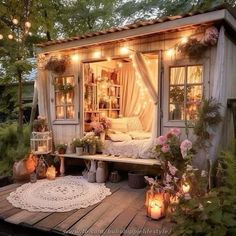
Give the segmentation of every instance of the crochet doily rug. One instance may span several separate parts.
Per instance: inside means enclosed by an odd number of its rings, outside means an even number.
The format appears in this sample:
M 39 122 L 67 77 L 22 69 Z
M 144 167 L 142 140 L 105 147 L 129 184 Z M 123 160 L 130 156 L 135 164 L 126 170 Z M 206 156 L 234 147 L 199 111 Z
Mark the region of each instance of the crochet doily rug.
M 30 211 L 37 212 L 63 212 L 70 211 L 76 209 L 85 208 L 89 206 L 97 203 L 103 200 L 107 196 L 111 194 L 110 190 L 104 184 L 94 183 L 89 183 L 81 176 L 67 176 L 65 177 L 59 177 L 54 180 L 46 180 L 48 179 L 39 180 L 35 183 L 28 183 L 23 185 L 18 188 L 7 197 L 7 199 L 13 206 Z

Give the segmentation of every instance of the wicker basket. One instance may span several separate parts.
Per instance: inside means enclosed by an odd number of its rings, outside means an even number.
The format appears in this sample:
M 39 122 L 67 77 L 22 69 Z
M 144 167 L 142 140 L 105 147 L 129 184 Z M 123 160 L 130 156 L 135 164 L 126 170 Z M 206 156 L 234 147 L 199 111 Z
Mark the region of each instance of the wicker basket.
M 131 188 L 138 189 L 144 188 L 146 185 L 144 178 L 144 172 L 140 171 L 133 171 L 128 173 L 128 184 Z

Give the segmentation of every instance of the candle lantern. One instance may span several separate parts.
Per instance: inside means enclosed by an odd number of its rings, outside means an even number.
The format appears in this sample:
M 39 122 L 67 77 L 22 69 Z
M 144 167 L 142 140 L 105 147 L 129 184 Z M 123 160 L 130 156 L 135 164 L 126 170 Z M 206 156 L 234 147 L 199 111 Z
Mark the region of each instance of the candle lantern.
M 169 194 L 161 190 L 157 190 L 152 186 L 151 185 L 151 189 L 146 192 L 146 199 L 145 203 L 147 214 L 147 216 L 151 218 L 152 219 L 157 220 L 165 216 L 167 208 L 169 204 Z
M 52 180 L 54 180 L 56 177 L 56 172 L 57 174 L 55 167 L 53 166 L 49 167 L 47 169 L 46 175 L 47 179 Z
M 38 155 L 45 154 L 49 154 L 52 150 L 52 133 L 48 131 L 46 132 L 32 132 L 30 142 L 31 140 L 31 152 L 34 154 Z

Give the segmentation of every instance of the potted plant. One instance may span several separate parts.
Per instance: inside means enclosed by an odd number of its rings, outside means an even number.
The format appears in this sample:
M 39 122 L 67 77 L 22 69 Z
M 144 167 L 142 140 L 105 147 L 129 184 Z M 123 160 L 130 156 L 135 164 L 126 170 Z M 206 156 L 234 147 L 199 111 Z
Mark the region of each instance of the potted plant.
M 46 117 L 40 116 L 38 116 L 37 119 L 34 120 L 33 125 L 33 130 L 36 132 L 43 132 L 47 130 Z
M 65 154 L 66 153 L 67 145 L 68 144 L 57 144 L 56 146 L 56 150 L 57 150 L 59 154 Z
M 96 148 L 99 141 L 100 141 L 98 136 L 96 136 L 94 132 L 91 132 L 87 133 L 83 139 L 84 142 L 87 147 L 89 155 L 95 155 L 97 150 Z
M 84 142 L 84 140 L 80 138 L 76 138 L 78 139 L 74 139 L 72 144 L 73 144 L 74 147 L 76 151 L 76 154 L 80 156 L 81 155 L 83 154 Z

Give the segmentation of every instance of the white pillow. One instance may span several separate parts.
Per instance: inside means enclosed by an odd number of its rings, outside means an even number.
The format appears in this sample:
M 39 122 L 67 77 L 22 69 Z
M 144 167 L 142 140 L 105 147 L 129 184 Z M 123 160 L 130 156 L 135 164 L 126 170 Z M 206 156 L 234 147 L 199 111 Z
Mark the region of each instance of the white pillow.
M 117 134 L 108 134 L 108 136 L 111 140 L 111 141 L 115 142 L 119 142 L 128 141 L 132 140 L 131 136 L 127 134 L 121 133 Z
M 110 118 L 111 124 L 111 129 L 122 132 L 126 132 L 128 131 L 127 120 L 126 118 L 120 118 L 114 119 Z
M 127 117 L 127 121 L 128 131 L 142 131 L 143 129 L 141 122 L 139 118 L 140 117 L 134 116 L 132 117 Z
M 136 140 L 140 140 L 147 139 L 151 138 L 151 134 L 150 132 L 138 131 L 132 131 L 127 133 L 132 137 L 132 139 Z

